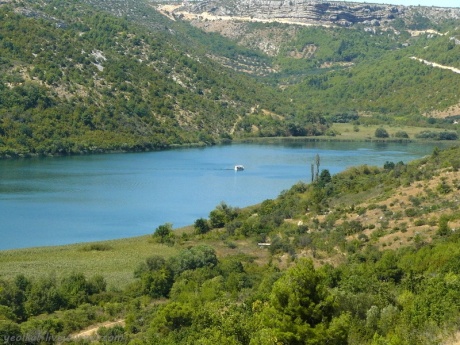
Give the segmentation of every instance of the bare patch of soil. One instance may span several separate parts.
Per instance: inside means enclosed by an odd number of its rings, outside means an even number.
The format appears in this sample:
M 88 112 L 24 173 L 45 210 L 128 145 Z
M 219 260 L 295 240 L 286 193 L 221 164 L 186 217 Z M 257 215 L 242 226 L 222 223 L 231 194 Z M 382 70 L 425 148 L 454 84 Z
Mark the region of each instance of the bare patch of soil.
M 99 329 L 103 327 L 108 328 L 110 328 L 116 326 L 120 326 L 124 327 L 125 325 L 125 320 L 117 320 L 115 321 L 108 321 L 94 325 L 91 326 L 81 331 L 70 336 L 71 339 L 93 338 L 97 336 L 97 333 Z

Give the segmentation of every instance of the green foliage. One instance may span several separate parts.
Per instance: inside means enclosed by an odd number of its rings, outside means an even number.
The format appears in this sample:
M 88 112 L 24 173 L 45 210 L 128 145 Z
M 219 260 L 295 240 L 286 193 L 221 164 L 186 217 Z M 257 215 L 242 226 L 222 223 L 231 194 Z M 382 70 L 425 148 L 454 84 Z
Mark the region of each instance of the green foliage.
M 135 269 L 135 283 L 121 291 L 106 291 L 104 279 L 100 276 L 87 279 L 81 273 L 70 273 L 59 279 L 50 276 L 32 280 L 20 275 L 13 281 L 0 281 L 0 332 L 9 332 L 22 336 L 38 330 L 41 334 L 64 335 L 109 318 L 125 318 L 127 327 L 101 328 L 99 336 L 123 336 L 121 342 L 127 340 L 160 344 L 208 344 L 217 340 L 227 344 L 326 344 L 368 344 L 393 342 L 411 344 L 428 344 L 456 325 L 460 314 L 460 255 L 459 236 L 449 228 L 449 223 L 460 219 L 457 209 L 433 219 L 424 213 L 425 226 L 438 226 L 437 233 L 427 245 L 427 235 L 414 236 L 413 241 L 400 249 L 383 251 L 377 247 L 379 235 L 386 234 L 385 230 L 376 229 L 368 235 L 364 231 L 372 230 L 365 221 L 369 213 L 382 212 L 388 219 L 394 216 L 389 205 L 381 200 L 382 185 L 391 189 L 398 184 L 395 174 L 411 183 L 419 179 L 432 177 L 458 157 L 458 147 L 445 150 L 439 150 L 417 162 L 390 164 L 384 169 L 366 166 L 355 167 L 336 175 L 321 173 L 317 182 L 307 185 L 300 182 L 276 198 L 235 213 L 227 206 L 217 207 L 221 213 L 232 215 L 226 225 L 235 224 L 235 233 L 217 239 L 217 248 L 227 253 L 218 259 L 215 249 L 204 244 L 186 248 L 168 259 L 158 254 L 149 256 Z M 250 255 L 238 254 L 232 257 L 220 241 L 238 240 L 238 249 L 245 250 L 243 242 L 256 242 L 260 240 L 272 242 L 267 252 L 254 260 Z M 418 195 L 408 198 L 413 207 L 405 207 L 410 216 L 426 211 L 429 203 L 427 198 Z M 216 241 L 217 237 L 189 234 L 187 241 Z M 311 206 L 322 191 L 320 214 Z M 378 200 L 361 197 L 370 191 L 377 191 Z M 320 262 L 336 254 L 334 266 Z M 298 253 L 310 253 L 314 260 L 301 258 L 295 259 Z M 94 251 L 96 255 L 113 253 Z M 436 204 L 443 199 L 436 194 Z M 319 188 L 321 179 L 328 181 Z M 270 257 L 264 262 L 259 261 L 265 256 Z
M 65 305 L 65 301 L 63 297 L 59 291 L 55 277 L 43 277 L 33 284 L 28 293 L 27 300 L 25 303 L 25 308 L 28 315 L 38 315 L 42 313 L 50 313 L 59 309 Z
M 408 132 L 402 131 L 397 131 L 394 135 L 395 138 L 399 138 L 408 139 L 409 137 L 410 136 L 406 133 Z
M 221 202 L 214 210 L 210 212 L 209 217 L 209 221 L 211 228 L 221 228 L 231 221 L 237 217 L 239 210 L 230 206 L 228 206 L 225 202 Z
M 135 294 L 141 294 L 148 295 L 154 298 L 164 297 L 168 296 L 174 281 L 174 273 L 170 265 L 162 256 L 154 255 L 146 259 L 145 262 L 141 263 L 134 272 L 134 276 L 140 279 L 137 286 L 133 287 Z
M 195 232 L 198 234 L 204 234 L 210 231 L 211 229 L 211 228 L 207 220 L 203 218 L 200 218 L 196 220 L 194 224 Z
M 311 261 L 300 261 L 296 266 L 286 272 L 285 275 L 274 284 L 271 295 L 271 303 L 276 310 L 280 313 L 285 314 L 293 320 L 300 318 L 299 320 L 308 324 L 314 326 L 331 317 L 333 308 L 332 299 L 329 298 L 327 290 L 321 281 L 321 277 L 315 270 Z
M 350 319 L 349 315 L 343 314 L 336 318 L 334 316 L 334 298 L 330 295 L 324 283 L 324 276 L 315 270 L 311 261 L 301 260 L 293 267 L 287 270 L 283 276 L 275 282 L 271 290 L 269 304 L 263 305 L 257 315 L 259 326 L 254 338 L 254 344 L 273 343 L 279 342 L 295 344 L 310 344 L 330 342 L 338 344 L 345 344 L 347 337 Z
M 332 181 L 332 178 L 330 173 L 327 169 L 323 169 L 320 174 L 318 179 L 317 183 L 320 188 L 324 188 L 326 185 Z
M 140 292 L 145 295 L 148 295 L 154 298 L 166 297 L 168 296 L 174 280 L 172 270 L 167 267 L 163 267 L 156 270 L 143 273 L 140 277 Z
M 61 280 L 60 289 L 60 294 L 65 301 L 69 307 L 74 308 L 79 305 L 87 301 L 87 297 L 90 291 L 90 286 L 88 286 L 86 279 L 83 274 L 79 273 L 73 273 Z
M 374 134 L 376 138 L 388 138 L 389 136 L 388 132 L 384 129 L 385 128 L 380 127 L 375 130 L 375 134 Z
M 436 190 L 441 194 L 447 194 L 451 192 L 452 192 L 452 187 L 444 180 L 442 180 L 440 184 L 438 184 L 437 188 L 436 186 Z
M 0 36 L 5 44 L 0 45 L 2 76 L 0 80 L 0 156 L 88 153 L 89 152 L 150 150 L 180 144 L 213 144 L 224 138 L 231 138 L 230 132 L 238 121 L 240 114 L 249 113 L 255 101 L 264 108 L 281 114 L 293 112 L 293 106 L 273 90 L 247 77 L 225 70 L 205 56 L 201 42 L 209 37 L 185 24 L 175 24 L 175 36 L 157 27 L 166 20 L 146 4 L 136 3 L 128 15 L 138 17 L 136 24 L 126 18 L 118 18 L 84 3 L 75 6 L 72 2 L 65 1 L 32 5 L 31 13 L 40 14 L 27 17 L 8 6 L 1 6 L 0 15 L 3 19 L 0 28 Z M 213 35 L 217 46 L 232 48 L 238 56 L 252 54 L 247 50 L 239 48 L 227 40 Z M 188 114 L 185 122 L 179 118 L 179 112 Z M 65 25 L 56 26 L 54 19 Z M 106 4 L 93 3 L 97 8 Z M 256 53 L 253 58 L 264 58 Z M 275 123 L 284 123 L 278 119 Z
M 174 240 L 175 236 L 173 232 L 172 225 L 171 223 L 165 223 L 165 224 L 158 226 L 155 230 L 152 236 L 154 240 L 159 242 L 160 243 L 170 244 L 174 243 Z
M 418 138 L 424 139 L 441 140 L 456 140 L 459 138 L 458 137 L 457 133 L 453 132 L 443 131 L 445 132 L 436 132 L 427 130 L 420 133 L 415 136 Z
M 177 275 L 187 270 L 192 270 L 203 267 L 214 267 L 218 262 L 214 249 L 206 245 L 201 245 L 190 248 L 182 250 L 177 256 L 171 258 L 169 262 L 173 271 Z
M 442 215 L 439 220 L 439 223 L 438 228 L 436 234 L 440 236 L 448 236 L 451 231 L 451 230 L 448 225 L 449 219 L 449 217 L 445 215 Z
M 193 318 L 193 309 L 189 305 L 185 304 L 175 303 L 173 302 L 168 304 L 159 311 L 156 315 L 152 322 L 153 329 L 159 336 L 163 336 L 178 329 L 191 326 Z

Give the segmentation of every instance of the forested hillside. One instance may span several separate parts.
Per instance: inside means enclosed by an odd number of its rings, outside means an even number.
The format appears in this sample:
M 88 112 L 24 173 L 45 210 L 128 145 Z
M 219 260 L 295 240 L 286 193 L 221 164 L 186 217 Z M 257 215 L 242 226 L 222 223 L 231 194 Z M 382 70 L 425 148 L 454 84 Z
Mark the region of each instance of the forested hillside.
M 392 15 L 380 19 L 378 24 L 370 20 L 351 23 L 346 27 L 333 22 L 318 22 L 312 18 L 320 12 L 321 4 L 314 1 L 286 2 L 267 2 L 259 3 L 268 9 L 258 9 L 250 2 L 230 2 L 215 0 L 181 6 L 170 13 L 209 33 L 218 33 L 233 40 L 241 46 L 264 52 L 270 59 L 266 69 L 251 68 L 250 64 L 243 65 L 235 63 L 235 70 L 249 70 L 261 76 L 260 81 L 275 86 L 281 86 L 285 94 L 296 102 L 302 103 L 303 109 L 320 111 L 323 116 L 332 118 L 337 114 L 351 112 L 410 123 L 425 123 L 431 117 L 459 116 L 458 105 L 460 101 L 458 93 L 459 83 L 458 57 L 460 46 L 460 33 L 458 29 L 458 9 L 446 9 L 415 7 L 408 8 L 387 6 Z M 329 2 L 322 7 L 344 4 L 368 14 L 378 7 L 385 8 L 385 5 Z M 343 17 L 354 18 L 343 9 Z M 253 16 L 241 19 L 248 10 Z M 312 25 L 302 26 L 302 21 L 310 21 Z M 303 8 L 308 14 L 294 12 Z M 310 13 L 313 7 L 318 10 Z
M 0 257 L 3 267 L 9 267 L 0 281 L 0 342 L 10 343 L 17 338 L 25 343 L 55 342 L 85 343 L 91 340 L 106 344 L 279 344 L 449 344 L 459 331 L 458 320 L 460 315 L 459 238 L 460 214 L 459 210 L 460 184 L 458 177 L 460 148 L 441 150 L 435 149 L 430 156 L 411 163 L 388 162 L 382 167 L 360 166 L 331 177 L 326 166 L 310 185 L 299 183 L 276 198 L 246 209 L 239 209 L 223 203 L 210 212 L 208 219 L 197 219 L 191 231 L 175 233 L 169 224 L 160 225 L 149 238 L 143 237 L 138 245 L 138 264 L 132 267 L 129 282 L 120 286 L 120 279 L 107 284 L 104 271 L 98 268 L 103 257 L 117 268 L 128 252 L 111 243 L 95 243 L 82 246 L 42 250 L 58 259 L 63 268 L 69 266 L 73 251 L 89 260 L 84 270 L 100 273 L 94 276 L 79 272 L 42 268 L 39 275 L 32 277 L 11 273 L 20 267 L 37 264 L 28 250 L 6 252 Z M 88 339 L 78 339 L 79 329 L 110 321 L 113 327 L 102 327 Z
M 0 156 L 86 153 L 90 152 L 148 150 L 187 144 L 206 145 L 243 137 L 323 135 L 336 117 L 363 115 L 368 123 L 370 117 L 377 123 L 396 121 L 427 126 L 444 125 L 459 115 L 456 107 L 459 103 L 459 74 L 451 70 L 429 66 L 421 60 L 458 68 L 459 33 L 453 20 L 425 21 L 419 16 L 411 22 L 394 22 L 399 31 L 359 24 L 352 27 L 307 27 L 276 23 L 235 23 L 230 35 L 220 35 L 214 23 L 209 23 L 210 30 L 203 31 L 200 25 L 160 14 L 156 8 L 157 4 L 140 1 L 28 1 L 2 2 L 0 9 Z M 415 28 L 442 30 L 446 33 L 430 31 L 411 37 Z M 452 117 L 445 123 L 436 123 L 438 114 Z
M 114 150 L 137 150 L 163 148 L 178 144 L 202 143 L 209 144 L 225 139 L 242 130 L 242 123 L 248 115 L 266 111 L 278 114 L 270 121 L 280 135 L 289 135 L 289 118 L 295 115 L 293 106 L 274 90 L 259 84 L 247 77 L 222 68 L 200 53 L 200 48 L 187 47 L 188 42 L 179 34 L 175 35 L 163 27 L 160 31 L 155 24 L 151 29 L 136 24 L 126 18 L 119 18 L 81 3 L 60 1 L 54 2 L 6 4 L 0 6 L 1 71 L 0 92 L 0 155 L 35 154 L 60 154 Z M 316 123 L 319 117 L 310 120 L 309 114 L 303 114 L 301 124 Z
M 460 45 L 453 43 L 453 37 L 460 37 L 460 31 L 455 30 L 444 36 L 428 37 L 429 35 L 415 39 L 409 39 L 410 46 L 406 47 L 400 46 L 391 37 L 385 36 L 379 40 L 371 39 L 378 48 L 368 46 L 369 41 L 364 41 L 355 40 L 355 44 L 351 44 L 351 37 L 347 40 L 339 42 L 335 54 L 340 51 L 342 56 L 328 58 L 333 61 L 354 61 L 354 67 L 324 73 L 306 78 L 293 88 L 293 97 L 306 97 L 312 100 L 309 106 L 313 108 L 320 107 L 332 113 L 341 107 L 345 109 L 354 109 L 358 111 L 381 115 L 390 115 L 394 118 L 403 118 L 408 122 L 418 115 L 432 116 L 431 111 L 446 108 L 459 103 L 458 89 L 460 80 L 460 75 L 450 70 L 438 68 L 419 62 L 416 58 L 456 68 L 460 67 L 456 58 L 460 52 Z

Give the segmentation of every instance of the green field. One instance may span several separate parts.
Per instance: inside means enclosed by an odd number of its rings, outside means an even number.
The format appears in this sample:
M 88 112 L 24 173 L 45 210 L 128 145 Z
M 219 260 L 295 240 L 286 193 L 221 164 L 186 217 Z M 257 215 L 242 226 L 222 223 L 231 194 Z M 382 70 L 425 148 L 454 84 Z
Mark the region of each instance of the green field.
M 152 242 L 149 235 L 131 238 L 91 243 L 85 243 L 60 246 L 41 247 L 12 250 L 0 251 L 0 278 L 12 278 L 19 274 L 23 274 L 27 277 L 38 277 L 48 274 L 55 274 L 59 276 L 73 272 L 83 272 L 87 278 L 101 273 L 105 278 L 109 288 L 113 287 L 122 288 L 133 279 L 134 268 L 147 257 L 156 254 L 160 254 L 167 258 L 177 253 L 180 249 Z
M 174 245 L 169 246 L 155 242 L 150 235 L 122 239 L 57 246 L 26 248 L 0 251 L 0 279 L 11 279 L 20 274 L 30 278 L 37 278 L 52 274 L 61 277 L 73 272 L 82 273 L 88 278 L 97 275 L 103 275 L 107 283 L 109 289 L 123 289 L 129 283 L 134 281 L 134 271 L 139 264 L 152 255 L 160 255 L 166 258 L 176 255 L 183 249 L 200 244 L 208 244 L 214 248 L 218 257 L 224 257 L 228 255 L 242 255 L 249 256 L 262 263 L 266 263 L 268 252 L 257 247 L 256 241 L 234 240 L 231 245 L 221 240 L 219 231 L 213 231 L 205 236 L 190 236 L 186 240 L 181 234 L 193 234 L 193 227 L 188 226 L 174 230 L 176 240 Z
M 420 127 L 393 125 L 354 125 L 350 123 L 334 123 L 331 128 L 336 134 L 335 138 L 338 140 L 357 141 L 382 139 L 374 137 L 376 129 L 382 127 L 388 132 L 389 136 L 388 140 L 397 140 L 402 138 L 395 138 L 394 134 L 398 132 L 406 132 L 409 136 L 408 140 L 422 140 L 414 137 L 421 132 L 429 130 L 433 132 L 441 132 L 445 131 L 444 129 Z

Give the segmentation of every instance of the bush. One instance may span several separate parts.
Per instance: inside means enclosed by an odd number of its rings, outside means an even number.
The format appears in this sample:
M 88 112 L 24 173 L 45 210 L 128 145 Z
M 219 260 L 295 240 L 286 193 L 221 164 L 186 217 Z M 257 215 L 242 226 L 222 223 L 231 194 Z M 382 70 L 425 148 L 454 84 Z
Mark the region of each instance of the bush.
M 458 133 L 445 131 L 443 132 L 423 131 L 416 135 L 416 138 L 426 139 L 441 140 L 457 140 L 458 138 L 457 134 Z
M 195 232 L 198 234 L 204 234 L 210 231 L 210 229 L 211 229 L 207 220 L 203 218 L 200 218 L 196 220 L 194 224 Z
M 82 251 L 106 251 L 111 250 L 114 248 L 108 244 L 102 243 L 93 243 L 91 244 L 85 245 L 82 249 Z
M 437 133 L 432 131 L 423 131 L 415 135 L 416 138 L 425 139 L 437 139 L 438 137 Z
M 417 210 L 413 208 L 409 208 L 405 210 L 405 213 L 407 217 L 415 217 L 417 214 Z
M 221 228 L 225 226 L 229 222 L 237 217 L 239 210 L 230 206 L 228 206 L 225 202 L 221 202 L 214 210 L 210 212 L 209 217 L 209 221 L 211 228 L 215 229 L 216 228 Z
M 437 191 L 442 194 L 447 194 L 451 192 L 452 191 L 452 187 L 445 181 L 442 181 L 436 188 Z
M 395 168 L 395 164 L 394 162 L 386 161 L 384 164 L 383 168 L 386 170 L 391 170 Z
M 375 133 L 375 137 L 380 138 L 388 138 L 389 136 L 388 132 L 382 127 L 380 127 L 376 129 Z
M 457 140 L 458 138 L 458 137 L 457 133 L 453 132 L 448 132 L 447 131 L 439 133 L 438 138 L 439 136 L 439 140 Z
M 192 270 L 203 267 L 212 267 L 216 266 L 218 262 L 216 254 L 213 248 L 206 245 L 200 245 L 192 248 L 183 250 L 176 256 L 171 258 L 169 262 L 175 274 L 177 275 L 187 270 Z
M 397 131 L 394 135 L 395 138 L 409 138 L 409 134 L 408 136 L 407 132 L 403 131 Z
M 423 219 L 417 219 L 414 223 L 415 226 L 422 226 L 426 224 L 426 221 Z
M 174 236 L 172 228 L 172 224 L 168 223 L 164 223 L 166 224 L 161 225 L 155 229 L 153 236 L 154 240 L 155 240 L 161 243 L 173 243 L 174 241 Z

